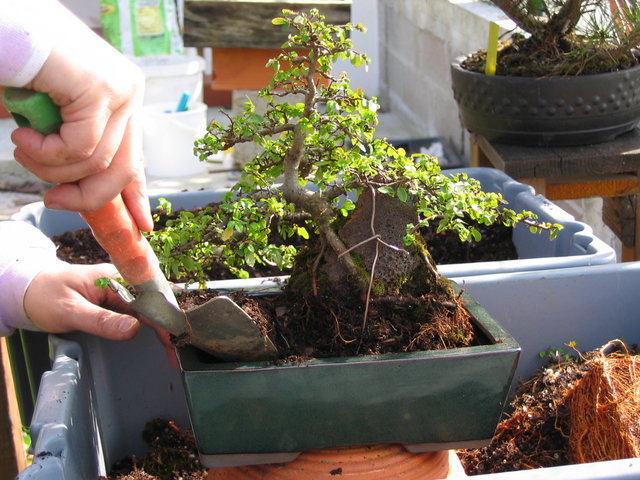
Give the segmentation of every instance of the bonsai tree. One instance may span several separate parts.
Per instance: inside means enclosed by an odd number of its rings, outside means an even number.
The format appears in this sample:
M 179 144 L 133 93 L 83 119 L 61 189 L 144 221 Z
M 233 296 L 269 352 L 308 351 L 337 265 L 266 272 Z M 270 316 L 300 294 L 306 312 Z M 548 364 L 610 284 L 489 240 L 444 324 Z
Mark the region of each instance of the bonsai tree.
M 204 284 L 203 270 L 211 260 L 225 262 L 239 277 L 248 276 L 243 267 L 261 263 L 295 267 L 283 294 L 295 300 L 278 312 L 278 324 L 301 322 L 306 330 L 326 330 L 352 352 L 381 351 L 381 347 L 360 349 L 363 338 L 382 339 L 385 332 L 406 351 L 425 347 L 422 342 L 404 332 L 412 329 L 431 338 L 430 347 L 451 347 L 470 340 L 472 329 L 464 324 L 468 316 L 449 281 L 440 276 L 420 232 L 421 227 L 437 221 L 439 231 L 455 230 L 462 241 L 479 241 L 481 236 L 475 225 L 499 222 L 512 226 L 521 221 L 534 231 L 550 230 L 552 238 L 560 227 L 537 222 L 532 213 L 509 210 L 499 194 L 482 192 L 479 183 L 463 174 L 449 176 L 440 172 L 437 159 L 423 155 L 409 155 L 381 139 L 374 139 L 378 107 L 375 98 L 368 100 L 360 90 L 352 90 L 346 74 L 332 74 L 332 63 L 343 58 L 358 66 L 367 66 L 369 58 L 353 49 L 349 31 L 366 31 L 361 24 L 327 25 L 316 9 L 306 15 L 283 9 L 283 16 L 274 19 L 273 24 L 292 31 L 282 53 L 266 65 L 274 70 L 272 82 L 258 94 L 268 102 L 267 112 L 258 114 L 252 101 L 247 101 L 242 114 L 229 119 L 228 127 L 212 121 L 204 138 L 196 142 L 195 150 L 203 161 L 213 153 L 247 142 L 256 142 L 264 150 L 247 163 L 241 177 L 215 212 L 211 207 L 196 214 L 183 211 L 178 218 L 169 222 L 164 230 L 153 233 L 151 240 L 168 272 Z M 427 318 L 440 315 L 454 320 L 453 327 L 430 329 Z M 338 316 L 345 311 L 344 304 L 357 308 L 357 323 L 349 323 Z M 310 239 L 309 245 L 298 251 L 290 242 L 292 236 Z M 308 314 L 322 312 L 321 324 L 310 326 Z M 308 346 L 297 353 L 304 356 L 311 353 Z M 417 325 L 409 328 L 405 314 Z M 311 354 L 319 356 L 319 348 L 314 347 Z M 333 355 L 344 349 L 331 347 Z M 398 316 L 400 307 L 408 310 Z
M 636 65 L 638 61 L 635 50 L 640 42 L 640 8 L 637 3 L 619 0 L 492 0 L 521 30 L 513 34 L 511 41 L 501 42 L 498 54 L 497 75 L 538 76 L 555 76 L 610 72 Z M 484 60 L 468 61 L 466 67 L 471 69 L 474 63 L 482 63 L 484 69 Z

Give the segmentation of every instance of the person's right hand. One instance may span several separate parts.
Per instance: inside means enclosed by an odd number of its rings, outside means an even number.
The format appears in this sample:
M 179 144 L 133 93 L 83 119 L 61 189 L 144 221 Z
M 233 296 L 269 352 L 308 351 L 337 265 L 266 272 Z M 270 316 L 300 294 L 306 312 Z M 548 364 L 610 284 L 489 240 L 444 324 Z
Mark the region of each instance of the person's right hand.
M 51 2 L 56 10 L 56 38 L 52 52 L 35 78 L 24 87 L 47 93 L 61 109 L 63 124 L 59 134 L 44 136 L 29 128 L 19 128 L 13 132 L 12 139 L 16 146 L 15 159 L 34 174 L 46 182 L 58 184 L 46 193 L 44 201 L 48 208 L 84 212 L 97 210 L 121 193 L 140 230 L 151 231 L 153 227 L 146 190 L 142 153 L 142 133 L 139 117 L 144 91 L 144 77 L 141 70 L 93 32 L 57 2 Z

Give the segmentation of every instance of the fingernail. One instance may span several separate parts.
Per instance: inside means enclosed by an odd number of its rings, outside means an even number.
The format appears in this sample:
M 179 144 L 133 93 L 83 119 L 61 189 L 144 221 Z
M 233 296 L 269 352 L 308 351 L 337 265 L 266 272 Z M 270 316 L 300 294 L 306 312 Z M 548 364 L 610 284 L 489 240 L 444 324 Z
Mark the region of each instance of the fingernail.
M 56 203 L 50 203 L 45 205 L 48 209 L 53 210 L 63 210 L 63 208 L 60 204 Z
M 118 328 L 118 332 L 122 334 L 126 333 L 131 329 L 137 324 L 137 320 L 131 317 L 124 317 L 120 322 Z

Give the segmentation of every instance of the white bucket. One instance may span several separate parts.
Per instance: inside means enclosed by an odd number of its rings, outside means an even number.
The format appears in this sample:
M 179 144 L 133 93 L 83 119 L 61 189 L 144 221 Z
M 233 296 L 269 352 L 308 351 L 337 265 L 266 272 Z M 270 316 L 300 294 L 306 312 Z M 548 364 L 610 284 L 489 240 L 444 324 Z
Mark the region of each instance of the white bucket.
M 143 105 L 174 101 L 177 106 L 184 91 L 189 92 L 192 102 L 203 102 L 203 75 L 206 65 L 205 59 L 188 49 L 186 55 L 164 55 L 136 57 L 130 59 L 139 66 L 145 75 L 145 92 Z
M 175 112 L 176 106 L 175 101 L 148 105 L 143 107 L 143 152 L 146 164 L 146 172 L 149 177 L 183 177 L 203 173 L 207 167 L 206 162 L 201 162 L 193 152 L 194 142 L 206 133 L 207 107 L 203 102 L 189 103 L 188 110 L 181 112 Z

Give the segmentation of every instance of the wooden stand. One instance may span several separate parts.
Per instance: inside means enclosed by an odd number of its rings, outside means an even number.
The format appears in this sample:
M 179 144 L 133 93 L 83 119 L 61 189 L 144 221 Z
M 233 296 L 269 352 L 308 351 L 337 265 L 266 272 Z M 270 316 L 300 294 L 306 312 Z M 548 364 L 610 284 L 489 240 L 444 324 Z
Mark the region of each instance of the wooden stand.
M 503 171 L 516 180 L 533 186 L 537 192 L 550 200 L 563 200 L 596 197 L 604 198 L 603 220 L 622 241 L 622 262 L 640 260 L 640 219 L 637 208 L 639 189 L 638 174 L 640 170 L 640 131 L 636 129 L 607 143 L 573 147 L 551 148 L 524 147 L 490 142 L 480 135 L 471 134 L 470 162 L 472 167 L 493 167 Z
M 26 468 L 26 457 L 23 446 L 21 418 L 16 397 L 6 340 L 3 336 L 0 340 L 0 480 L 13 480 L 22 469 Z

